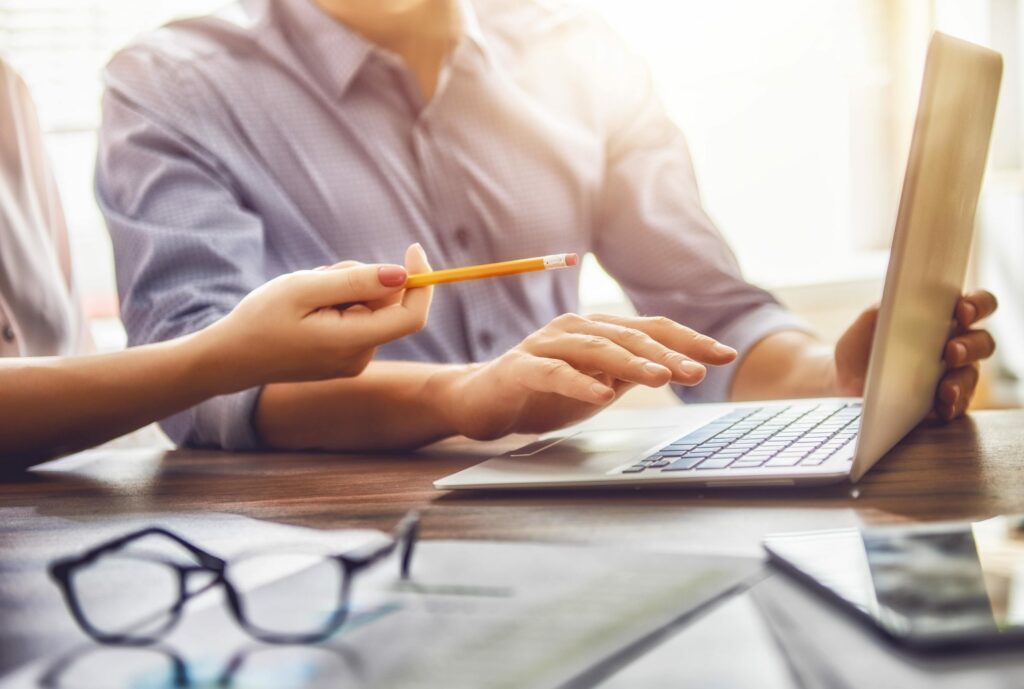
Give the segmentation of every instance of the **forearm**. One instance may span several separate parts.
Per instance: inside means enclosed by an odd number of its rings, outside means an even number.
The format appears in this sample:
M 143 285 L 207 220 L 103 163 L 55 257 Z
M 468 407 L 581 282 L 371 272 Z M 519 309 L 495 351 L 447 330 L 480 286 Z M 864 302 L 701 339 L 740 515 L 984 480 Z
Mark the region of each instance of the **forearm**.
M 738 366 L 731 388 L 731 399 L 737 401 L 831 396 L 837 394 L 835 366 L 833 349 L 811 335 L 801 331 L 781 331 L 765 337 L 749 350 Z
M 195 404 L 207 397 L 243 389 L 251 384 L 241 367 L 228 367 L 215 356 L 215 349 L 210 337 L 201 334 L 115 353 L 71 358 L 33 358 L 0 360 L 0 469 L 22 468 L 50 457 L 86 448 L 133 430 Z
M 457 433 L 445 400 L 454 382 L 467 367 L 407 362 L 374 361 L 358 377 L 316 382 L 267 385 L 260 396 L 255 416 L 257 431 L 262 441 L 269 446 L 282 449 L 317 449 L 347 451 L 408 448 L 417 447 Z

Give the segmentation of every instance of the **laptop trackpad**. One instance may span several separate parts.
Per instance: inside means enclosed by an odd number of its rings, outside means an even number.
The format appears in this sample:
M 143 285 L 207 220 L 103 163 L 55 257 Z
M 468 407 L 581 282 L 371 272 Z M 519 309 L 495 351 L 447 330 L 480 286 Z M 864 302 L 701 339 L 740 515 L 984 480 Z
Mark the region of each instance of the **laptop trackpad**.
M 555 455 L 563 457 L 576 455 L 583 456 L 594 453 L 611 452 L 638 451 L 653 447 L 661 440 L 678 431 L 676 427 L 629 429 L 609 429 L 581 431 L 572 435 L 543 439 L 510 453 L 512 457 L 541 457 Z

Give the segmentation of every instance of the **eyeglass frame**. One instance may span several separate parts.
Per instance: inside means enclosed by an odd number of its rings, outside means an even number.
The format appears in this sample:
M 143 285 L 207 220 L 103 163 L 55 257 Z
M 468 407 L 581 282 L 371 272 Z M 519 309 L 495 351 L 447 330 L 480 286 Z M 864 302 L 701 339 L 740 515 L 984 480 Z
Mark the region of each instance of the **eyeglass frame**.
M 167 636 L 179 622 L 184 608 L 188 601 L 217 586 L 223 586 L 229 609 L 237 624 L 248 634 L 259 641 L 272 644 L 312 644 L 327 640 L 342 627 L 348 615 L 352 579 L 362 571 L 385 558 L 401 547 L 400 571 L 402 580 L 409 580 L 412 556 L 419 534 L 419 514 L 410 511 L 390 534 L 389 542 L 359 554 L 350 553 L 324 554 L 325 559 L 334 561 L 342 570 L 342 586 L 339 606 L 332 614 L 324 629 L 316 633 L 292 634 L 269 632 L 255 625 L 246 618 L 241 596 L 226 574 L 230 562 L 202 549 L 170 530 L 156 526 L 144 528 L 98 545 L 80 555 L 61 558 L 51 563 L 48 568 L 49 574 L 61 590 L 66 604 L 79 627 L 94 640 L 105 645 L 139 647 L 155 644 Z M 166 612 L 167 620 L 161 627 L 147 635 L 134 635 L 129 631 L 122 633 L 106 633 L 92 624 L 83 610 L 73 583 L 76 571 L 93 563 L 104 555 L 119 551 L 134 541 L 153 535 L 167 537 L 188 551 L 198 562 L 193 566 L 167 559 L 152 560 L 173 568 L 178 574 L 178 599 Z M 190 592 L 187 579 L 196 574 L 213 575 L 213 580 Z M 144 624 L 147 620 L 140 620 L 135 626 Z

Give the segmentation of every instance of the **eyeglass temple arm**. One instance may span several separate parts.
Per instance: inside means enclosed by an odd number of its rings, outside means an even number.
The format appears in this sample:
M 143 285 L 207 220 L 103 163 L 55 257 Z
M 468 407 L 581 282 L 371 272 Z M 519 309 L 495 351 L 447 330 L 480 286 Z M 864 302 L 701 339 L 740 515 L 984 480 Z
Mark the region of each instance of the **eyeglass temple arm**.
M 413 547 L 418 536 L 419 524 L 419 514 L 414 510 L 405 515 L 399 524 L 393 529 L 389 542 L 380 546 L 364 555 L 357 557 L 349 555 L 338 555 L 339 559 L 345 561 L 349 567 L 357 569 L 368 567 L 391 554 L 400 544 L 403 549 L 401 555 L 401 575 L 403 579 L 408 578 L 410 569 Z

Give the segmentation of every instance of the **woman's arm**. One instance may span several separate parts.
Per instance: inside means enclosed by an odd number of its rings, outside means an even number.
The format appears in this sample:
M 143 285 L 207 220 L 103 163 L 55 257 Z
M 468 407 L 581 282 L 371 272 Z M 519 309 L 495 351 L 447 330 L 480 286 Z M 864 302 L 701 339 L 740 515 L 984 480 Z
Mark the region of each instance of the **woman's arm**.
M 214 396 L 238 391 L 264 383 L 322 379 L 359 374 L 366 366 L 378 344 L 415 332 L 425 324 L 431 295 L 430 288 L 403 290 L 407 271 L 400 266 L 354 266 L 336 269 L 295 273 L 273 280 L 246 297 L 228 316 L 200 332 L 171 341 L 109 354 L 68 358 L 36 358 L 0 360 L 0 468 L 21 468 L 55 455 L 81 449 L 122 434 Z M 420 249 L 415 246 L 410 252 L 411 266 L 428 267 Z M 357 304 L 344 309 L 334 308 L 335 304 Z
M 244 389 L 245 383 L 231 371 L 217 364 L 221 356 L 214 344 L 201 333 L 172 341 L 109 354 L 67 358 L 54 357 L 0 360 L 0 465 L 6 468 L 22 468 L 52 456 L 85 448 L 123 434 L 195 404 L 208 397 Z

